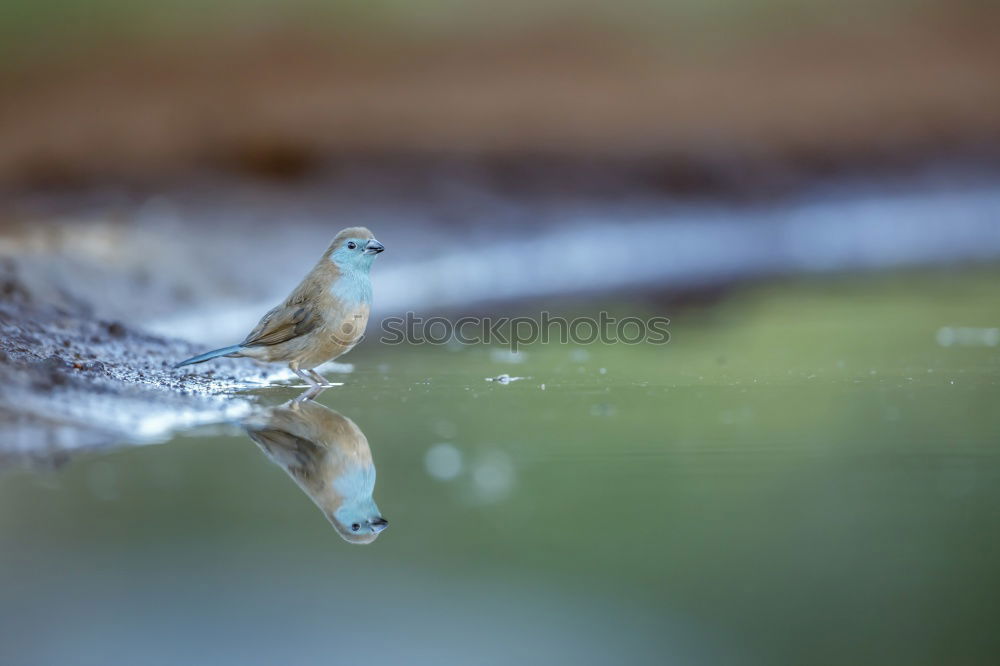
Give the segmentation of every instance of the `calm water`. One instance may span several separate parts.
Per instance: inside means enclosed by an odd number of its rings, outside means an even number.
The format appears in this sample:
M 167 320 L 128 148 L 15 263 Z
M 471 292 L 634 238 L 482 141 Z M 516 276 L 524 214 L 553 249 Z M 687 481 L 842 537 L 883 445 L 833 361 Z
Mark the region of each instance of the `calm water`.
M 664 347 L 534 345 L 516 360 L 497 350 L 366 346 L 352 355 L 357 370 L 281 426 L 329 433 L 349 419 L 366 435 L 378 474 L 373 498 L 391 526 L 368 546 L 346 543 L 280 463 L 338 454 L 346 435 L 269 456 L 235 423 L 180 436 L 169 442 L 81 456 L 54 471 L 5 470 L 0 483 L 0 664 L 338 663 L 435 664 L 569 663 L 788 664 L 994 664 L 1000 645 L 996 600 L 1000 587 L 1000 383 L 1000 352 L 992 331 L 1000 322 L 995 270 L 756 288 L 712 307 L 673 313 L 672 342 Z M 296 397 L 295 388 L 258 390 L 264 411 Z M 502 373 L 525 378 L 505 385 L 484 379 Z M 275 413 L 260 411 L 258 425 Z

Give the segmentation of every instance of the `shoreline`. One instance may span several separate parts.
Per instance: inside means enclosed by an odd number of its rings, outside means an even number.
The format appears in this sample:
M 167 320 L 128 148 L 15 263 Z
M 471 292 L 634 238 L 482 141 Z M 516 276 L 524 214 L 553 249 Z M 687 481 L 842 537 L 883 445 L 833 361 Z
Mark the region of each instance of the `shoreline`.
M 247 182 L 236 188 L 167 193 L 129 204 L 62 201 L 60 216 L 37 215 L 28 223 L 4 227 L 0 248 L 0 459 L 32 459 L 34 454 L 99 446 L 138 433 L 152 442 L 178 428 L 217 421 L 253 403 L 237 390 L 288 377 L 278 368 L 265 369 L 249 361 L 221 359 L 211 366 L 172 371 L 172 363 L 241 336 L 292 287 L 316 258 L 301 248 L 325 247 L 334 231 L 358 219 L 373 220 L 393 259 L 375 270 L 376 317 L 408 310 L 438 314 L 517 311 L 517 304 L 609 299 L 621 294 L 658 308 L 697 303 L 698 294 L 720 295 L 730 288 L 755 281 L 952 265 L 994 265 L 1000 258 L 1000 235 L 993 221 L 1000 215 L 1000 192 L 994 187 L 942 182 L 940 174 L 896 182 L 838 181 L 769 202 L 681 201 L 665 196 L 625 199 L 578 190 L 580 197 L 506 189 L 495 180 L 439 181 L 432 197 L 418 188 L 386 188 L 392 177 L 366 177 L 304 187 L 262 190 Z M 621 235 L 643 239 L 630 270 L 593 275 L 592 267 L 605 250 L 608 225 Z M 540 266 L 516 239 L 526 234 L 543 247 L 561 248 Z M 456 239 L 454 221 L 461 216 L 463 233 Z M 985 171 L 975 181 L 988 184 L 992 172 Z

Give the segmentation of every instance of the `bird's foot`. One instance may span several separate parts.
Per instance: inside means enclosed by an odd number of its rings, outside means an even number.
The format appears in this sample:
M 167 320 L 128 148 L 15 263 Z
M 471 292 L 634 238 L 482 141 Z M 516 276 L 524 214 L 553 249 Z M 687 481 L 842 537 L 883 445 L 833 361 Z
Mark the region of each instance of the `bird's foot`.
M 293 404 L 299 404 L 316 399 L 319 395 L 325 391 L 327 387 L 321 386 L 312 386 L 298 396 L 293 400 Z
M 306 371 L 313 380 L 317 386 L 330 387 L 338 384 L 331 382 L 318 372 L 314 369 L 309 369 L 311 370 Z

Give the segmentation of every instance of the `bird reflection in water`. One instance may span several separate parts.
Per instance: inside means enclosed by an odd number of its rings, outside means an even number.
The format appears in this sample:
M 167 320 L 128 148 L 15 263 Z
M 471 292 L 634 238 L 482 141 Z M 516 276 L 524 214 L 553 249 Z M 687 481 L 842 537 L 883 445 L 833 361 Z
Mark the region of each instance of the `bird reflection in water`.
M 249 435 L 272 461 L 283 469 L 321 510 L 339 534 L 348 542 L 361 544 L 372 543 L 389 524 L 382 516 L 373 497 L 376 473 L 369 444 L 364 434 L 353 421 L 314 400 L 324 390 L 315 388 L 280 406 L 261 411 L 243 422 Z

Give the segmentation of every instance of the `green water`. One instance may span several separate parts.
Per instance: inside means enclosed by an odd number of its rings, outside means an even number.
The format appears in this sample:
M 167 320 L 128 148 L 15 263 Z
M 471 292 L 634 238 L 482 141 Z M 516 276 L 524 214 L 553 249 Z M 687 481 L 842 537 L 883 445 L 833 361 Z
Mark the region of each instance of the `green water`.
M 566 663 L 609 664 L 989 664 L 1000 650 L 996 605 L 1000 582 L 999 348 L 985 344 L 942 346 L 941 327 L 995 328 L 1000 320 L 996 272 L 976 271 L 763 286 L 736 292 L 719 304 L 670 312 L 672 340 L 667 346 L 531 346 L 516 365 L 492 349 L 364 346 L 351 355 L 357 370 L 318 399 L 358 424 L 370 443 L 378 475 L 374 496 L 391 526 L 372 545 L 344 543 L 302 491 L 234 423 L 155 445 L 81 456 L 55 472 L 6 471 L 0 479 L 0 664 L 338 663 L 439 664 Z M 265 405 L 280 404 L 298 392 L 278 387 L 259 392 Z M 484 380 L 502 373 L 526 378 L 506 385 Z

